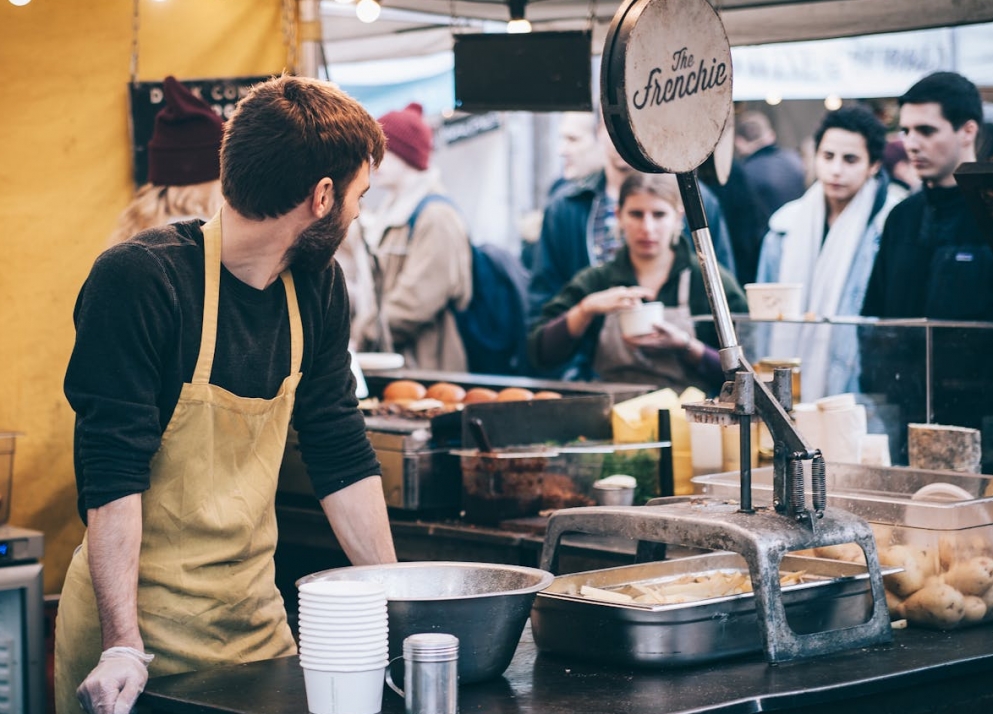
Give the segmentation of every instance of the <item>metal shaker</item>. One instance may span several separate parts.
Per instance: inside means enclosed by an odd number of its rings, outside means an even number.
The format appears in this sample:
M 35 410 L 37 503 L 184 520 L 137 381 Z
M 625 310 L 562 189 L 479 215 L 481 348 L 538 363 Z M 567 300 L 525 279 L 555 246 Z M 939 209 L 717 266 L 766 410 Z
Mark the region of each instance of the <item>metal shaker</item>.
M 439 633 L 423 633 L 408 636 L 403 643 L 404 673 L 404 690 L 399 690 L 388 677 L 388 684 L 405 699 L 405 714 L 458 714 L 457 688 L 458 640 L 454 635 Z

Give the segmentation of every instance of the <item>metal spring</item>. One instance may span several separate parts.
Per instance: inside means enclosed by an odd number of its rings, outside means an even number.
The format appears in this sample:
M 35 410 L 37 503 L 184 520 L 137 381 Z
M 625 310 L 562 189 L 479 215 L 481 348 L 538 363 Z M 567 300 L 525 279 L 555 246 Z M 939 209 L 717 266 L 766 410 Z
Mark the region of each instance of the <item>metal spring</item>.
M 812 481 L 812 490 L 813 506 L 817 517 L 821 518 L 826 507 L 826 465 L 824 457 L 818 449 L 814 456 L 811 469 Z
M 793 458 L 790 462 L 790 466 L 792 478 L 792 500 L 791 509 L 793 513 L 797 514 L 805 512 L 805 493 L 803 467 L 802 460 L 798 458 Z

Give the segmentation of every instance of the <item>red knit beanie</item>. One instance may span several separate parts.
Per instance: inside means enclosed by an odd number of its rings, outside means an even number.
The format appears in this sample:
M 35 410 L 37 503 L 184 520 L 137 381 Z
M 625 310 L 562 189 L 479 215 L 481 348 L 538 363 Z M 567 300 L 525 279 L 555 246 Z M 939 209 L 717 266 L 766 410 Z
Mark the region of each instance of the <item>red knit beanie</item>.
M 164 81 L 163 87 L 166 105 L 155 117 L 153 134 L 148 146 L 148 182 L 162 186 L 182 186 L 215 180 L 220 177 L 219 154 L 223 130 L 222 122 L 213 109 L 170 75 Z
M 411 103 L 402 110 L 387 113 L 378 120 L 387 139 L 387 149 L 397 155 L 412 167 L 422 171 L 428 169 L 432 143 L 432 130 L 423 119 L 423 107 L 417 103 Z

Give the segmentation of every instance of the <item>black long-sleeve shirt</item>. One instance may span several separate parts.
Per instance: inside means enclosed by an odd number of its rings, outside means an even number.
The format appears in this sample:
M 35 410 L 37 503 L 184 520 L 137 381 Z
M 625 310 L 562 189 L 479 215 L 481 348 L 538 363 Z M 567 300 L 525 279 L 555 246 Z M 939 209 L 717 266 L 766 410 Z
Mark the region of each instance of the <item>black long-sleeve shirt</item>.
M 183 383 L 191 381 L 200 346 L 204 287 L 203 237 L 198 220 L 147 231 L 99 255 L 80 292 L 74 312 L 76 339 L 63 387 L 76 416 L 74 454 L 80 516 L 86 521 L 86 510 L 149 488 L 150 463 L 177 403 Z M 381 470 L 366 436 L 364 420 L 357 407 L 347 345 L 349 332 L 347 292 L 340 267 L 335 262 L 330 269 L 317 273 L 293 271 L 304 334 L 303 375 L 296 394 L 292 425 L 298 431 L 301 450 L 319 499 Z M 216 351 L 210 382 L 242 397 L 272 399 L 290 370 L 289 322 L 284 287 L 280 279 L 261 292 L 241 282 L 222 266 Z

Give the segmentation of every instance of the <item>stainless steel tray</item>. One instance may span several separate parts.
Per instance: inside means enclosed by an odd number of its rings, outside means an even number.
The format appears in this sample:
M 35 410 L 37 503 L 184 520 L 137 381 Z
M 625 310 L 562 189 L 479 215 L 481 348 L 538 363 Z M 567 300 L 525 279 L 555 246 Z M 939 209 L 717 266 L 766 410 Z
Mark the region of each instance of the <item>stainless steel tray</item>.
M 752 593 L 667 605 L 614 604 L 571 594 L 586 585 L 607 590 L 634 583 L 653 585 L 682 575 L 734 570 L 749 572 L 742 556 L 728 552 L 716 552 L 686 558 L 591 571 L 557 577 L 551 586 L 538 594 L 530 614 L 535 642 L 541 652 L 618 665 L 660 668 L 695 664 L 763 650 Z M 782 587 L 782 596 L 790 627 L 800 634 L 839 629 L 868 621 L 873 611 L 867 570 L 861 565 L 837 561 L 786 555 L 780 569 L 785 572 L 804 571 L 818 580 Z M 890 568 L 883 571 L 886 575 L 899 570 Z

